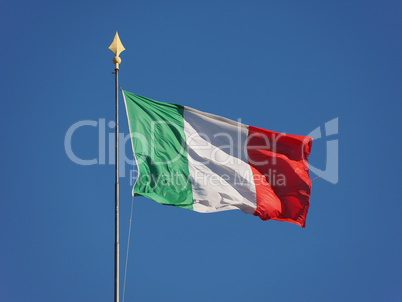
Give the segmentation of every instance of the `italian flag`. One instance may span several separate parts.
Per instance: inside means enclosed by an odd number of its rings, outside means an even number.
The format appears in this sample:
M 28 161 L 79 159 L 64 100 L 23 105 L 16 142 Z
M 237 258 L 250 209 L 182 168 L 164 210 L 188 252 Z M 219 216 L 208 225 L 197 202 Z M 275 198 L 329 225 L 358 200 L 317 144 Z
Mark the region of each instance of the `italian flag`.
M 311 188 L 311 182 L 308 171 L 308 157 L 311 149 L 312 141 L 311 137 L 283 134 L 250 126 L 219 116 L 203 112 L 181 105 L 160 102 L 125 91 L 123 91 L 131 136 L 134 156 L 137 163 L 138 175 L 132 194 L 143 196 L 165 205 L 171 205 L 204 213 L 208 213 L 238 209 L 245 213 L 252 214 L 266 220 L 270 219 L 290 222 L 305 227 Z

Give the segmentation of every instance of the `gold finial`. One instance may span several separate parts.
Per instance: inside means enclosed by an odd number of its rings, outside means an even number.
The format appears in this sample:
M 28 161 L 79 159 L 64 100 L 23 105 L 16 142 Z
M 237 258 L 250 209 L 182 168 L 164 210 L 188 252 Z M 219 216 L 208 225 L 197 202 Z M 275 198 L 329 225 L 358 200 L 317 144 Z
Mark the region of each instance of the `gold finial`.
M 113 62 L 115 65 L 115 69 L 119 69 L 119 64 L 121 63 L 121 59 L 119 56 L 121 52 L 125 50 L 125 49 L 121 42 L 117 30 L 113 41 L 109 48 L 111 50 L 112 50 L 115 55 L 115 59 L 114 57 Z

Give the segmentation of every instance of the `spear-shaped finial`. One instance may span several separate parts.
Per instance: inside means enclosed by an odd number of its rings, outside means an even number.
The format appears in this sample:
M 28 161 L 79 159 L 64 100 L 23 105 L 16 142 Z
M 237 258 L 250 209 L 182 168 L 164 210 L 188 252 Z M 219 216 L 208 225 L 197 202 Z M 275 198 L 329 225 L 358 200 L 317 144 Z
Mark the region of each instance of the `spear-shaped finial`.
M 113 41 L 109 48 L 111 50 L 112 50 L 115 55 L 115 59 L 114 57 L 113 62 L 115 65 L 115 69 L 119 70 L 119 64 L 121 63 L 121 59 L 119 56 L 121 52 L 125 50 L 124 46 L 122 44 L 117 31 L 116 32 L 116 33 Z

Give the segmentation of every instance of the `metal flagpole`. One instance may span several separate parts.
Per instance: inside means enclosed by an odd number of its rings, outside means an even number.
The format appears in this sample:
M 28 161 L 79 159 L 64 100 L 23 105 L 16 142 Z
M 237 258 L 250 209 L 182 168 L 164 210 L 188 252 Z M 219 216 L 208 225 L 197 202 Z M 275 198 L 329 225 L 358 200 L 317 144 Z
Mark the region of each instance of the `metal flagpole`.
M 116 108 L 115 117 L 115 179 L 115 234 L 114 257 L 114 302 L 119 302 L 119 159 L 118 146 L 119 138 L 118 115 L 118 78 L 119 64 L 121 63 L 121 59 L 119 56 L 120 53 L 125 50 L 121 42 L 117 32 L 112 43 L 109 48 L 115 55 L 113 62 L 115 65 L 115 104 Z

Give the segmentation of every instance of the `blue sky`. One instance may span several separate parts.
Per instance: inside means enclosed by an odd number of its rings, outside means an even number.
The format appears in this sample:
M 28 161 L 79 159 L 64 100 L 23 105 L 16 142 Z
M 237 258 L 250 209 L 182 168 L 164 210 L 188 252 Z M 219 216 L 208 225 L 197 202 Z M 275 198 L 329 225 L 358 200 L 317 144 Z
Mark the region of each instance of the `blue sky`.
M 0 5 L 1 57 L 1 128 L 0 279 L 0 301 L 113 301 L 114 166 L 109 164 L 85 166 L 75 164 L 67 157 L 64 146 L 65 135 L 70 126 L 82 120 L 110 122 L 114 117 L 113 53 L 108 49 L 117 29 L 126 50 L 121 54 L 120 85 L 126 90 L 158 100 L 182 104 L 274 131 L 305 135 L 336 117 L 339 122 L 339 134 L 314 141 L 310 161 L 316 167 L 325 170 L 327 140 L 339 140 L 339 182 L 333 184 L 321 178 L 314 180 L 306 229 L 285 222 L 267 221 L 238 211 L 204 214 L 161 205 L 141 197 L 135 199 L 125 301 L 401 301 L 402 265 L 400 177 L 402 68 L 401 53 L 402 4 L 396 1 L 37 1 L 3 0 Z M 74 134 L 72 147 L 77 156 L 87 159 L 98 157 L 99 127 L 84 127 Z M 121 213 L 121 270 L 123 274 L 131 200 L 129 175 L 120 179 Z M 129 133 L 123 106 L 120 101 L 121 133 Z M 125 152 L 130 157 L 132 147 L 126 143 Z M 106 127 L 106 143 L 113 130 Z

